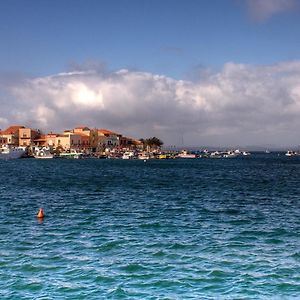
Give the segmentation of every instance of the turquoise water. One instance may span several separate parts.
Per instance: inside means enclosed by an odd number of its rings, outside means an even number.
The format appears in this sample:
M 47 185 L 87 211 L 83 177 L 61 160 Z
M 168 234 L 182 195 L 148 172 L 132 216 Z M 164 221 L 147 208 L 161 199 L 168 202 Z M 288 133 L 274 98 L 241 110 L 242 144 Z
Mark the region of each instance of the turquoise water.
M 289 158 L 282 156 L 261 154 L 237 159 L 215 159 L 148 161 L 96 160 L 40 160 L 28 159 L 0 162 L 0 299 L 300 299 L 300 158 Z M 39 207 L 43 207 L 46 214 L 43 222 L 38 222 L 36 214 Z

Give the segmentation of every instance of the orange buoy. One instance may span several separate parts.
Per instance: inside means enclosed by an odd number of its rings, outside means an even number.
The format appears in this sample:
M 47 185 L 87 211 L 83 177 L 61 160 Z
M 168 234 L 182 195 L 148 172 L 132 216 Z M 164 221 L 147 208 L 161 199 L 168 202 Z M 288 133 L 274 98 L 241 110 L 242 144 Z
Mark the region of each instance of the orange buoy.
M 44 218 L 44 213 L 43 208 L 39 208 L 38 215 L 37 213 L 37 218 Z

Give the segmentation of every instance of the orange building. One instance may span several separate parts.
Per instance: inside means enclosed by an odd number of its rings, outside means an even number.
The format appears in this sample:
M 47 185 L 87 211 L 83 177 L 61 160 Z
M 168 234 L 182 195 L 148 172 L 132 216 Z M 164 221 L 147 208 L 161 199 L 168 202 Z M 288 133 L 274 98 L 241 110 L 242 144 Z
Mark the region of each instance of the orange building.
M 3 139 L 6 139 L 6 143 L 11 145 L 18 146 L 19 142 L 19 129 L 26 128 L 23 126 L 18 125 L 14 125 L 9 127 L 8 128 L 0 133 L 0 137 Z
M 75 133 L 78 134 L 78 133 L 83 135 L 90 136 L 91 132 L 91 131 L 88 127 L 84 126 L 79 126 L 81 127 L 77 127 L 72 130 L 74 134 Z
M 18 141 L 19 146 L 29 146 L 34 144 L 34 139 L 36 139 L 39 135 L 38 131 L 34 130 L 30 128 L 28 128 L 22 127 L 24 128 L 19 128 L 19 143 Z

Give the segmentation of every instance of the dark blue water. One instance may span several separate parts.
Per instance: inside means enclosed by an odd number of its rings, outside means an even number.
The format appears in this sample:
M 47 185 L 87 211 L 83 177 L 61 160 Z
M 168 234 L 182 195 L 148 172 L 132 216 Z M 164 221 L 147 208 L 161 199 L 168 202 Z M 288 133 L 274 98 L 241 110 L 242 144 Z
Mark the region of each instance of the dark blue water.
M 96 160 L 40 160 L 28 159 L 0 162 L 0 299 L 300 299 L 300 158 L 290 158 L 269 154 L 233 159 L 215 159 L 148 161 Z M 36 214 L 39 207 L 43 207 L 46 214 L 43 222 L 38 222 Z

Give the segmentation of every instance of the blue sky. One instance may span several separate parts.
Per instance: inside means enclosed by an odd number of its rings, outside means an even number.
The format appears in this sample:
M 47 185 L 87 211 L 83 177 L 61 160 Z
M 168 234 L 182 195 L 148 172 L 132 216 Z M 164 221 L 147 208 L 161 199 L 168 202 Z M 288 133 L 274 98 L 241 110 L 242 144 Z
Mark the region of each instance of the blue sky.
M 190 146 L 199 146 L 203 145 L 222 146 L 272 145 L 286 147 L 299 144 L 300 106 L 300 0 L 133 0 L 26 0 L 2 0 L 0 4 L 0 129 L 13 124 L 19 124 L 48 131 L 58 131 L 80 125 L 105 128 L 135 137 L 159 136 L 167 145 Z
M 0 2 L 0 61 L 1 69 L 5 71 L 20 71 L 36 75 L 45 75 L 60 72 L 73 63 L 98 62 L 105 62 L 109 69 L 131 68 L 166 75 L 177 78 L 184 78 L 195 67 L 221 68 L 226 62 L 232 62 L 250 64 L 270 64 L 282 61 L 300 59 L 300 29 L 299 7 L 292 11 L 275 14 L 264 20 L 256 20 L 249 11 L 246 1 L 241 0 L 177 1 L 168 0 L 160 1 L 130 0 L 96 1 L 92 0 L 32 1 L 11 0 Z

